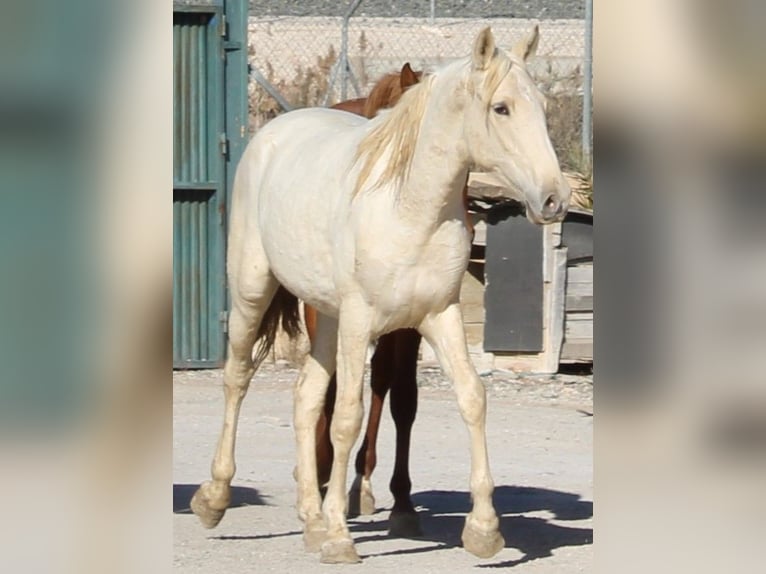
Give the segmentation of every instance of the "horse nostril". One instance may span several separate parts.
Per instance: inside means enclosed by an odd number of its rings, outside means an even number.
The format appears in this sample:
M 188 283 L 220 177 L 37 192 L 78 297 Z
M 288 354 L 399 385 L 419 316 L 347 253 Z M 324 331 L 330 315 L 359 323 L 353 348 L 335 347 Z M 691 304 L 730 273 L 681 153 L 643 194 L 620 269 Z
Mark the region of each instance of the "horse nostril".
M 551 194 L 546 199 L 543 204 L 543 215 L 547 218 L 553 217 L 557 215 L 561 206 L 561 203 L 555 194 Z

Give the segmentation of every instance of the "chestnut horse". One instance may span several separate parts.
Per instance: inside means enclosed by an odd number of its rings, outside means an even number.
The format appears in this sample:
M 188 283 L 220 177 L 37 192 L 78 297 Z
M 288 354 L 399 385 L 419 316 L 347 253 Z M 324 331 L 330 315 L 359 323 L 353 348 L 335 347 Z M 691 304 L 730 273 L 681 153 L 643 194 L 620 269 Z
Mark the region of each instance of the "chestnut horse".
M 416 512 L 410 498 L 409 454 L 411 430 L 417 410 L 417 392 L 416 369 L 421 335 L 414 329 L 401 329 L 382 336 L 378 342 L 371 363 L 372 398 L 366 432 L 355 462 L 356 476 L 349 495 L 349 515 L 370 514 L 375 513 L 375 503 L 371 486 L 371 475 L 377 463 L 376 443 L 385 397 L 390 389 L 391 395 L 391 412 L 396 428 L 396 448 L 395 465 L 389 488 L 394 498 L 389 524 L 391 535 L 408 537 L 421 535 Z M 395 105 L 405 90 L 418 82 L 422 73 L 416 72 L 406 62 L 399 73 L 387 74 L 378 81 L 368 97 L 341 102 L 331 107 L 371 118 L 380 110 Z M 336 391 L 336 378 L 334 374 L 329 385 L 324 408 L 317 425 L 316 446 L 319 484 L 324 485 L 329 481 L 333 458 L 333 449 L 330 437 L 330 425 L 334 408 Z M 305 317 L 308 334 L 312 344 L 315 339 L 316 309 L 306 304 Z

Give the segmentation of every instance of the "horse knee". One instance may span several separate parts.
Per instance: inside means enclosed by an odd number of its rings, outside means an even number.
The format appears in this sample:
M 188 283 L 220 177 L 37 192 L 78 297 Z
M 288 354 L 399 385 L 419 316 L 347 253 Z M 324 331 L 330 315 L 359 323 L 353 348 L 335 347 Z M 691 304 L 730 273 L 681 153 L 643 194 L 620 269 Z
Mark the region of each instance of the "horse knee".
M 480 381 L 476 380 L 475 382 L 466 388 L 457 387 L 457 398 L 460 411 L 463 418 L 466 424 L 473 425 L 483 422 L 486 416 L 486 392 Z

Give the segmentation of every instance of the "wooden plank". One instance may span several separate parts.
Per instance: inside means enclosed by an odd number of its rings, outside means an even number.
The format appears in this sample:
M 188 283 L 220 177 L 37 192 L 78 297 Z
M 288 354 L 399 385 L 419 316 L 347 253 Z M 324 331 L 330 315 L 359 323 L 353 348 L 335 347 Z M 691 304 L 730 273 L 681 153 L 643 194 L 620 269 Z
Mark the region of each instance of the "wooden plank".
M 582 319 L 579 317 L 572 317 L 572 315 L 568 314 L 565 323 L 565 333 L 564 338 L 565 340 L 578 339 L 593 339 L 593 320 L 591 315 L 590 319 Z
M 559 367 L 561 349 L 564 336 L 565 310 L 565 286 L 567 266 L 567 247 L 550 249 L 551 268 L 552 266 L 551 281 L 546 294 L 546 305 L 544 311 L 546 322 L 543 353 L 544 354 L 543 367 L 544 372 L 553 373 L 557 372 Z
M 592 361 L 593 357 L 593 339 L 573 339 L 571 340 L 565 340 L 562 346 L 561 355 L 561 361 Z
M 567 290 L 565 307 L 567 312 L 574 312 L 593 311 L 593 298 L 592 294 L 589 295 L 573 294 Z
M 484 324 L 485 320 L 485 313 L 483 299 L 467 301 L 463 299 L 461 301 L 461 305 L 464 323 L 475 323 Z
M 461 286 L 460 299 L 464 323 L 484 323 L 485 319 L 484 300 L 484 284 L 470 272 L 465 272 Z
M 482 220 L 474 223 L 474 232 L 473 245 L 479 245 L 486 246 L 487 242 L 487 227 L 486 222 Z
M 465 323 L 464 325 L 467 347 L 472 351 L 480 351 L 482 346 L 483 340 L 484 327 L 483 323 Z
M 543 281 L 550 284 L 553 280 L 554 270 L 554 250 L 560 246 L 560 237 L 561 223 L 555 223 L 543 226 Z M 562 288 L 565 283 L 566 273 L 561 284 Z M 566 271 L 566 263 L 563 270 Z
M 567 313 L 566 320 L 570 322 L 593 322 L 593 311 L 589 312 L 575 312 Z
M 566 290 L 567 296 L 593 296 L 593 283 L 575 283 L 567 282 Z
M 571 266 L 567 267 L 567 279 L 568 283 L 593 283 L 593 266 L 592 263 L 586 264 Z

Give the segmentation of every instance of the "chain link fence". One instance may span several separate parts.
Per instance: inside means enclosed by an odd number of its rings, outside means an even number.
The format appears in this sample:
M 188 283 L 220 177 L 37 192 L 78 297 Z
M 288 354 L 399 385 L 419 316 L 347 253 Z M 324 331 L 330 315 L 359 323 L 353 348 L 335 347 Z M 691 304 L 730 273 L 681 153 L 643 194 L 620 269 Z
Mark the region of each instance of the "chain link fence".
M 428 71 L 469 54 L 473 39 L 484 26 L 491 26 L 498 45 L 508 50 L 529 32 L 534 24 L 539 24 L 541 35 L 536 57 L 530 63 L 530 70 L 549 99 L 549 120 L 552 139 L 563 165 L 574 170 L 588 172 L 589 142 L 583 145 L 583 94 L 591 88 L 585 77 L 589 21 L 584 18 L 586 2 L 565 0 L 538 2 L 478 2 L 354 0 L 348 3 L 311 1 L 290 7 L 266 0 L 252 0 L 250 4 L 249 35 L 250 85 L 250 122 L 252 132 L 284 110 L 309 106 L 327 106 L 346 99 L 364 97 L 383 74 L 400 70 L 406 61 L 416 70 Z M 588 112 L 584 121 L 591 122 Z

